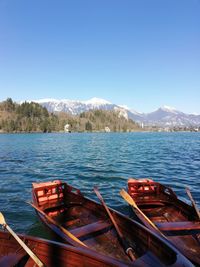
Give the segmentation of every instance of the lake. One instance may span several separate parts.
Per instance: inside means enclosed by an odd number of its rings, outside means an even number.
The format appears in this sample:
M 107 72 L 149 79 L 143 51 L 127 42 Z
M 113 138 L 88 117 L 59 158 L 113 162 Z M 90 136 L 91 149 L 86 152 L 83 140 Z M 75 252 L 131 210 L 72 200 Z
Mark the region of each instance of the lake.
M 183 199 L 189 203 L 188 197 L 185 192 L 185 187 L 189 186 L 196 203 L 200 204 L 199 188 L 200 184 L 200 133 L 179 132 L 175 133 L 141 133 L 82 133 L 62 134 L 58 133 L 46 134 L 0 134 L 0 209 L 3 213 L 9 225 L 17 232 L 38 235 L 43 237 L 47 237 L 43 226 L 38 219 L 33 209 L 25 202 L 31 199 L 31 190 L 32 182 L 47 181 L 49 180 L 60 179 L 80 189 L 87 196 L 93 199 L 97 200 L 95 193 L 93 191 L 93 186 L 97 185 L 105 200 L 108 205 L 126 214 L 129 214 L 129 208 L 119 194 L 120 188 L 126 188 L 127 180 L 130 177 L 142 178 L 143 177 L 150 177 L 173 188 L 176 193 Z

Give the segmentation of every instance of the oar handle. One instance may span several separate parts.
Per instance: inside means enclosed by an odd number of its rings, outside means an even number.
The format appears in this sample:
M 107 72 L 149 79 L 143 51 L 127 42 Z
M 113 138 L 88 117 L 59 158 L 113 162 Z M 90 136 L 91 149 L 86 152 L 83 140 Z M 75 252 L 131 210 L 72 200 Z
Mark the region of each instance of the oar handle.
M 45 266 L 40 260 L 28 247 L 14 232 L 7 224 L 2 225 L 6 228 L 17 241 L 24 249 L 34 261 L 39 267 L 43 267 Z
M 103 199 L 100 193 L 96 187 L 94 187 L 94 190 L 97 196 L 101 202 L 106 211 L 109 216 L 109 217 L 113 224 L 117 232 L 121 239 L 122 237 L 123 239 L 123 236 L 119 228 L 112 215 L 106 204 Z
M 124 249 L 126 253 L 130 258 L 132 261 L 135 261 L 136 257 L 135 257 L 133 248 L 132 248 L 126 240 L 125 241 L 123 237 L 121 240 L 121 241 Z
M 133 262 L 136 259 L 134 253 L 133 249 L 132 248 L 127 242 L 124 238 L 124 237 L 117 224 L 109 209 L 103 199 L 103 198 L 98 190 L 98 188 L 96 187 L 94 187 L 94 191 L 101 202 L 107 213 L 114 226 L 117 233 L 121 242 L 125 252 L 130 258 Z

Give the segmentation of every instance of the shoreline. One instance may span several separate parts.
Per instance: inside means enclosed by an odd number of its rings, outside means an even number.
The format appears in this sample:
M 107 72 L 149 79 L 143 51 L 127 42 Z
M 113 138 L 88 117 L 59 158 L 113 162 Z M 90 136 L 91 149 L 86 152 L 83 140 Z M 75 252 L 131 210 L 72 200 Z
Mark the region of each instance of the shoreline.
M 37 131 L 27 132 L 23 131 L 17 132 L 12 132 L 0 131 L 0 135 L 3 134 L 53 134 L 51 133 L 58 134 L 65 134 L 67 135 L 77 133 L 81 134 L 90 133 L 104 133 L 108 134 L 113 133 L 175 133 L 179 132 L 192 133 L 192 132 L 196 133 L 200 132 L 200 131 L 185 130 L 181 130 L 173 131 L 175 130 L 170 131 L 162 130 L 146 130 L 140 131 L 142 130 L 138 130 L 134 131 L 126 131 L 128 132 L 122 131 L 112 131 L 108 132 L 102 131 L 87 131 L 73 132 L 57 131 L 47 132 Z

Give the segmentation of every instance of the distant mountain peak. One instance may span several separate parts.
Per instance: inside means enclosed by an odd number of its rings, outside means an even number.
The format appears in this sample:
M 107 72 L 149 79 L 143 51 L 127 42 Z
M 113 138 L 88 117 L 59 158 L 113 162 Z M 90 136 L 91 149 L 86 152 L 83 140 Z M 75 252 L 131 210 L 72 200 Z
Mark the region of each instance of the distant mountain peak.
M 84 104 L 99 105 L 103 105 L 112 104 L 108 101 L 100 98 L 94 97 L 86 101 L 83 101 Z
M 130 110 L 128 106 L 126 105 L 118 105 L 119 107 L 127 110 Z
M 161 107 L 162 110 L 172 112 L 177 111 L 177 109 L 173 107 L 166 105 L 165 105 Z
M 199 113 L 194 112 L 192 113 L 191 114 L 191 115 L 198 116 L 200 115 Z
M 75 115 L 91 110 L 99 109 L 106 110 L 113 110 L 119 113 L 119 117 L 123 117 L 127 119 L 131 119 L 138 123 L 142 123 L 145 125 L 150 125 L 150 126 L 154 125 L 164 127 L 185 126 L 189 126 L 193 125 L 198 126 L 200 125 L 200 115 L 187 114 L 177 110 L 176 108 L 165 105 L 154 111 L 150 113 L 141 113 L 129 108 L 126 106 L 113 104 L 106 100 L 99 98 L 95 97 L 85 101 L 79 100 L 74 100 L 64 99 L 60 100 L 54 99 L 49 98 L 32 101 L 25 101 L 28 102 L 36 102 L 45 107 L 46 107 L 49 112 L 66 112 Z

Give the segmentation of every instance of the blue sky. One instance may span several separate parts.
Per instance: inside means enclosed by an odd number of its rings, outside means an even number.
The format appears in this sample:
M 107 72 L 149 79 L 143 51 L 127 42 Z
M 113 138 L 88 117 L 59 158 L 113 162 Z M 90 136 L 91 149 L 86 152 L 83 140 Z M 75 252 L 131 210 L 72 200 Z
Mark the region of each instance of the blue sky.
M 49 98 L 86 100 L 96 96 L 117 104 L 123 104 L 138 111 L 149 112 L 154 110 L 163 105 L 168 105 L 189 113 L 200 113 L 200 1 L 196 0 L 81 0 L 62 1 L 40 0 L 29 1 L 24 0 L 0 0 L 0 101 L 10 97 L 14 100 Z

